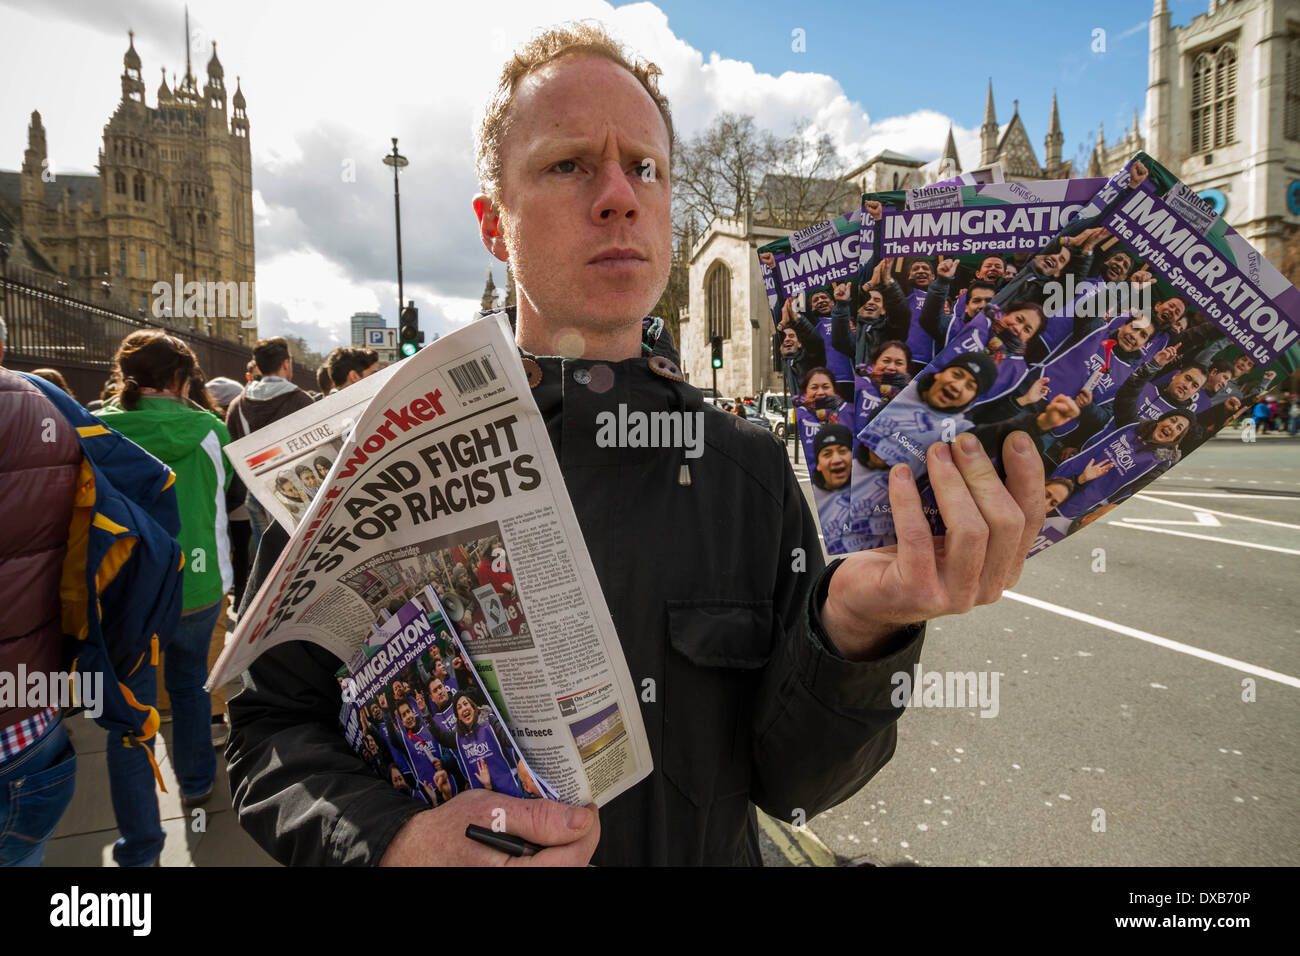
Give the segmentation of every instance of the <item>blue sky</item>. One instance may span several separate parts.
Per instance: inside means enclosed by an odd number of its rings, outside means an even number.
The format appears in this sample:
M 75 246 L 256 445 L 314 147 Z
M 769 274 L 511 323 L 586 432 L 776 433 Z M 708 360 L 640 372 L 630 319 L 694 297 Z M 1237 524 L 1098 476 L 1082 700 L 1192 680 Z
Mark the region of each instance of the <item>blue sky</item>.
M 846 2 L 837 0 L 796 5 L 789 2 L 705 3 L 694 0 L 658 0 L 674 34 L 702 51 L 749 62 L 759 71 L 779 75 L 785 71 L 829 73 L 874 118 L 930 109 L 949 115 L 962 126 L 977 127 L 982 120 L 987 82 L 992 77 L 999 123 L 1006 123 L 1018 98 L 1022 117 L 1040 160 L 1054 88 L 1058 93 L 1065 137 L 1064 155 L 1069 158 L 1080 144 L 1093 142 L 1100 121 L 1112 141 L 1131 124 L 1134 108 L 1145 111 L 1150 0 L 1090 0 L 1086 3 L 1026 2 L 971 3 L 939 0 L 923 3 Z M 1173 24 L 1182 24 L 1207 9 L 1207 0 L 1171 0 Z M 793 29 L 805 30 L 806 53 L 791 52 Z M 1092 51 L 1095 29 L 1105 30 L 1105 52 Z

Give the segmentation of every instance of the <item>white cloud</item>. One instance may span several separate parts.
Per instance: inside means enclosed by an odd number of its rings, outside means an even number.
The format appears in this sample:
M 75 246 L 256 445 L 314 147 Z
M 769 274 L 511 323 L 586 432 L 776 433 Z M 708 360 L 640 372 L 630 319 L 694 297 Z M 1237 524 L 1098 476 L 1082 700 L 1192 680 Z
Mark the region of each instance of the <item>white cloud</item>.
M 951 119 L 931 110 L 875 119 L 829 75 L 814 73 L 761 74 L 752 64 L 697 50 L 672 33 L 665 14 L 649 2 L 614 9 L 602 0 L 495 0 L 487 28 L 482 4 L 412 4 L 386 0 L 298 3 L 257 0 L 191 0 L 191 55 L 201 84 L 215 38 L 231 94 L 238 74 L 247 100 L 254 160 L 257 279 L 260 313 L 267 323 L 282 321 L 321 348 L 345 342 L 351 312 L 378 309 L 395 325 L 396 301 L 391 170 L 380 162 L 395 134 L 411 164 L 401 175 L 403 242 L 407 297 L 418 300 L 425 329 L 447 332 L 476 310 L 486 267 L 501 285 L 505 269 L 482 249 L 469 204 L 474 191 L 472 123 L 506 52 L 540 27 L 569 19 L 596 18 L 661 70 L 679 133 L 689 139 L 722 110 L 754 114 L 759 125 L 783 133 L 800 117 L 831 135 L 847 161 L 857 163 L 886 148 L 929 160 L 940 154 Z M 30 109 L 41 109 L 56 169 L 71 171 L 92 168 L 105 124 L 121 96 L 118 82 L 128 27 L 134 27 L 150 104 L 155 103 L 161 63 L 171 72 L 184 70 L 183 6 L 161 0 L 132 0 L 88 12 L 74 0 L 43 0 L 6 8 L 6 56 L 0 76 L 7 94 L 0 105 L 0 165 L 16 169 L 21 161 Z M 953 127 L 963 167 L 978 160 L 978 129 Z M 345 160 L 355 164 L 356 182 L 346 182 L 339 173 Z

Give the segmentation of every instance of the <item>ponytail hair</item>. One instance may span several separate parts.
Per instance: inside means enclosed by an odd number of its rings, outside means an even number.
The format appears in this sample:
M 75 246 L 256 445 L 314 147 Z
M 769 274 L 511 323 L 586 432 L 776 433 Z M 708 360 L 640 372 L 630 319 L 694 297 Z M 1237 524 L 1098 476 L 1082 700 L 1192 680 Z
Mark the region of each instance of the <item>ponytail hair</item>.
M 124 338 L 116 354 L 113 381 L 120 385 L 118 400 L 123 407 L 130 411 L 136 410 L 144 387 L 160 391 L 179 390 L 186 380 L 200 374 L 195 356 L 182 340 L 161 330 L 137 330 Z

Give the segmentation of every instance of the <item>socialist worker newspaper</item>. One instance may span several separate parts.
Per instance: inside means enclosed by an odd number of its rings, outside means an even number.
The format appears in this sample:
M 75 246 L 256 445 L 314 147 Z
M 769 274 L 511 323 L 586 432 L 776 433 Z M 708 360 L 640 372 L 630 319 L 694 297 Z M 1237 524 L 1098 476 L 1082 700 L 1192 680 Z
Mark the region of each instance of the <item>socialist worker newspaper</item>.
M 216 687 L 247 668 L 263 650 L 290 640 L 311 640 L 348 663 L 388 619 L 430 587 L 475 665 L 489 668 L 503 703 L 503 719 L 528 764 L 565 802 L 603 804 L 650 774 L 652 763 L 637 695 L 542 419 L 531 394 L 506 317 L 501 312 L 472 323 L 401 362 L 360 412 L 272 572 L 245 612 L 208 681 Z M 300 434 L 334 413 L 320 402 L 281 421 L 282 432 Z

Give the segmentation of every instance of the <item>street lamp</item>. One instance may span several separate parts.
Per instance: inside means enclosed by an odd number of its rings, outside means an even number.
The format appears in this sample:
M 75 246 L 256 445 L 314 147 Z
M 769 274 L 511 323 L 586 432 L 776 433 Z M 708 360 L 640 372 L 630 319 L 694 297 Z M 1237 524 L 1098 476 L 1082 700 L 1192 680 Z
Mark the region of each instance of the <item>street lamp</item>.
M 397 263 L 399 291 L 398 302 L 398 313 L 400 318 L 404 300 L 402 269 L 401 234 L 400 225 L 400 200 L 398 176 L 399 170 L 409 164 L 407 159 L 398 152 L 397 145 L 398 139 L 393 136 L 392 141 L 393 146 L 392 153 L 383 157 L 383 162 L 393 168 L 396 233 Z

